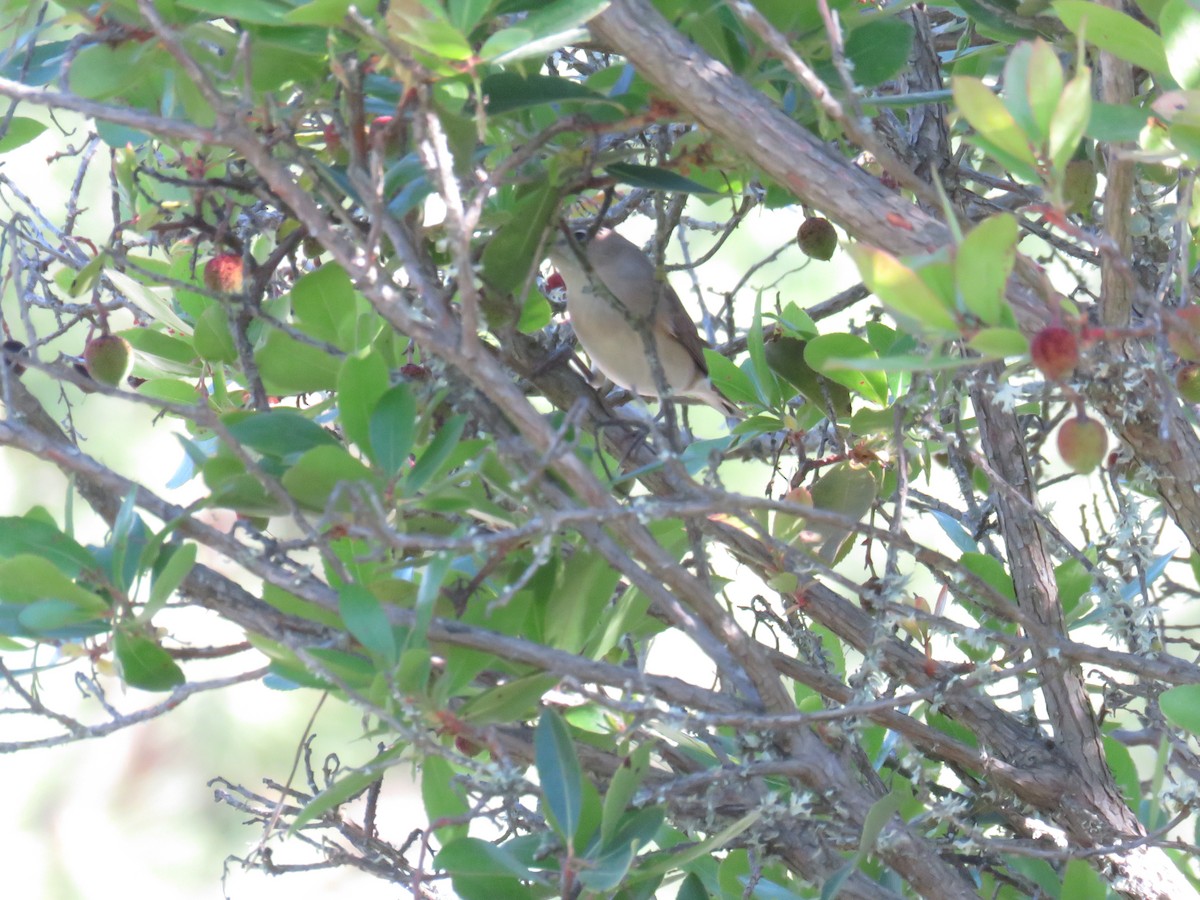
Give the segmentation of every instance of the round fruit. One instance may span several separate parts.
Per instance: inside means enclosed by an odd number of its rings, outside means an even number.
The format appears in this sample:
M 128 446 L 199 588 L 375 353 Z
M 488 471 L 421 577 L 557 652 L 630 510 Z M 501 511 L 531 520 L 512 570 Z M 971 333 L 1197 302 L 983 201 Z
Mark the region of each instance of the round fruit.
M 337 153 L 342 147 L 342 142 L 336 126 L 333 122 L 325 124 L 322 134 L 327 150 L 331 153 Z
M 819 217 L 808 217 L 801 225 L 797 234 L 797 243 L 802 252 L 808 257 L 823 261 L 830 260 L 837 247 L 837 235 L 834 227 L 827 218 Z
M 1086 219 L 1090 214 L 1098 185 L 1098 179 L 1095 164 L 1089 159 L 1075 159 L 1068 163 L 1064 172 L 1063 187 L 1063 200 L 1068 213 L 1083 215 Z
M 1200 403 L 1200 365 L 1194 364 L 1185 365 L 1176 372 L 1176 385 L 1182 399 L 1188 403 Z
M 1180 358 L 1193 362 L 1200 362 L 1200 306 L 1189 306 L 1177 311 L 1175 315 L 1177 323 L 1170 323 L 1167 332 L 1167 341 L 1169 346 Z
M 1065 420 L 1058 433 L 1057 442 L 1060 455 L 1064 462 L 1077 472 L 1086 473 L 1096 468 L 1106 456 L 1108 444 L 1107 434 L 1101 423 L 1084 415 Z
M 103 334 L 88 341 L 84 351 L 84 359 L 87 372 L 94 381 L 113 387 L 121 385 L 130 374 L 133 364 L 133 351 L 131 345 L 121 336 L 110 334 Z
M 1074 333 L 1063 326 L 1053 325 L 1045 327 L 1035 335 L 1031 343 L 1030 351 L 1033 363 L 1048 379 L 1060 380 L 1071 372 L 1079 362 L 1079 351 L 1078 342 Z
M 205 265 L 203 274 L 205 286 L 211 291 L 226 293 L 240 293 L 243 289 L 244 276 L 242 258 L 238 255 L 226 253 L 212 258 Z

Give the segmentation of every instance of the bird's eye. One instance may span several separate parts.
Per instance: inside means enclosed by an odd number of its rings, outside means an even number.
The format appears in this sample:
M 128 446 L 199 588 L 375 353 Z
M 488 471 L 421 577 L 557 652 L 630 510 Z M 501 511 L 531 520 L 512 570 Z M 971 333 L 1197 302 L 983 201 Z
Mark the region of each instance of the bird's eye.
M 577 229 L 572 232 L 572 235 L 575 240 L 581 244 L 585 242 L 588 234 L 587 229 Z

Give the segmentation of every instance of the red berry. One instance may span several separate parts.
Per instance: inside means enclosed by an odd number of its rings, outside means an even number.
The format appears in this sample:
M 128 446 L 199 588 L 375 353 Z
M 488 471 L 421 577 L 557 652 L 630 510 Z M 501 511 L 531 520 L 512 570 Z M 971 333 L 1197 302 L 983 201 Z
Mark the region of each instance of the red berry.
M 1108 444 L 1108 436 L 1102 424 L 1084 415 L 1065 420 L 1058 433 L 1057 444 L 1061 458 L 1075 471 L 1085 473 L 1092 471 L 1106 456 Z
M 425 380 L 429 378 L 431 373 L 428 367 L 416 364 L 409 363 L 401 366 L 400 371 L 401 375 L 416 380 Z
M 203 275 L 205 286 L 212 291 L 226 293 L 240 293 L 243 289 L 243 262 L 240 256 L 226 253 L 217 256 L 209 260 L 205 265 Z
M 369 126 L 368 133 L 369 143 L 385 153 L 399 151 L 401 147 L 399 133 L 397 127 L 397 122 L 392 115 L 382 115 L 374 118 Z
M 335 154 L 342 146 L 341 138 L 334 123 L 330 122 L 324 126 L 323 133 L 323 137 L 326 149 Z
M 1060 380 L 1074 369 L 1079 361 L 1079 348 L 1075 334 L 1064 326 L 1051 325 L 1044 328 L 1035 335 L 1031 343 L 1031 357 L 1034 364 L 1048 379 Z

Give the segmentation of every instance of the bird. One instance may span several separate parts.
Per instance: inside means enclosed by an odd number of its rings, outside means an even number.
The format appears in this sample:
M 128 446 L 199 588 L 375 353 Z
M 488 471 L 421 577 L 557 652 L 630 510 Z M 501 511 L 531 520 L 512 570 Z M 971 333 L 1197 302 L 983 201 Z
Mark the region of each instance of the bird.
M 587 228 L 574 229 L 571 234 L 587 260 L 586 268 L 564 232 L 559 234 L 547 252 L 552 263 L 562 277 L 567 291 L 567 309 L 577 338 L 597 368 L 615 384 L 640 395 L 664 398 L 647 350 L 652 346 L 661 366 L 661 376 L 670 399 L 688 399 L 705 403 L 728 417 L 741 418 L 741 411 L 712 387 L 703 351 L 707 345 L 674 289 L 657 278 L 655 265 L 636 245 L 611 228 L 601 226 L 589 240 Z M 653 339 L 651 344 L 643 336 L 647 327 Z

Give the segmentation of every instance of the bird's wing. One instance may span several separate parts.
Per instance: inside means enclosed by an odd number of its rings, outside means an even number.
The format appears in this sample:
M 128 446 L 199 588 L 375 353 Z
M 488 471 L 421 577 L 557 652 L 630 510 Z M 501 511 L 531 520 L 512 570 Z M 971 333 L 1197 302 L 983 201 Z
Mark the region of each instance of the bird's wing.
M 687 311 L 674 289 L 664 281 L 661 285 L 661 293 L 656 318 L 657 323 L 679 342 L 693 359 L 702 373 L 707 377 L 708 369 L 703 352 L 708 346 L 707 342 L 701 337 L 695 322 Z

